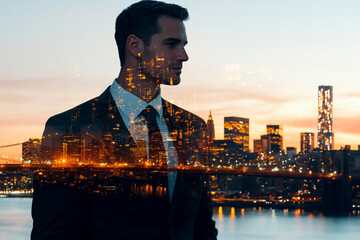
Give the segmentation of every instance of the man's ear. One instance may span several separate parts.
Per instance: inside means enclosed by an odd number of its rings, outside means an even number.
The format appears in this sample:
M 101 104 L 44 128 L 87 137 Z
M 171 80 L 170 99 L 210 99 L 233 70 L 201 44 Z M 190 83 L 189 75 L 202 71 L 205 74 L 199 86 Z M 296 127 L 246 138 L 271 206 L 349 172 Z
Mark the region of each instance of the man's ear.
M 132 56 L 136 58 L 138 57 L 139 53 L 142 54 L 144 49 L 144 45 L 142 40 L 138 37 L 133 34 L 132 34 L 128 36 L 126 44 L 127 49 Z

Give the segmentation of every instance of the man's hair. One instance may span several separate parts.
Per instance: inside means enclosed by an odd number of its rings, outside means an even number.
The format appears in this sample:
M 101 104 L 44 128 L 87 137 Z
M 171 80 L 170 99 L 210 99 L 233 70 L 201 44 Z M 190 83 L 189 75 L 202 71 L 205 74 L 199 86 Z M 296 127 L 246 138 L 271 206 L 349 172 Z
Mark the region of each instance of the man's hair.
M 187 9 L 175 4 L 170 4 L 157 1 L 145 0 L 133 4 L 124 10 L 120 13 L 116 20 L 116 28 L 115 37 L 118 48 L 119 55 L 121 64 L 122 67 L 125 61 L 125 56 L 126 42 L 129 35 L 133 34 L 141 39 L 145 45 L 145 46 L 149 46 L 152 35 L 160 32 L 161 30 L 158 24 L 158 18 L 163 15 L 179 19 L 183 21 L 188 19 L 189 15 Z

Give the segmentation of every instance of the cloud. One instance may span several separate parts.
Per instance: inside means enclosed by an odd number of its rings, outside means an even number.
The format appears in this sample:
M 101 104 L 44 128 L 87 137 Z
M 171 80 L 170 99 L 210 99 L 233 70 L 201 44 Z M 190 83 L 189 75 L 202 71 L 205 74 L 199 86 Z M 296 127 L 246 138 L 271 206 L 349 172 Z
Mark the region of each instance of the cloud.
M 360 92 L 349 92 L 351 93 L 346 93 L 341 95 L 341 98 L 360 98 Z
M 340 132 L 354 134 L 360 134 L 360 116 L 351 116 L 353 117 L 348 117 L 344 118 L 340 117 L 334 118 L 334 131 L 336 135 L 336 132 Z M 359 141 L 360 143 L 360 138 Z
M 43 116 L 37 116 L 39 115 L 33 116 L 24 116 L 16 118 L 0 118 L 0 125 L 3 126 L 9 127 L 12 126 L 29 126 L 40 125 L 44 125 L 45 122 L 48 117 L 49 119 L 49 116 L 44 114 Z
M 25 94 L 18 93 L 14 91 L 8 91 L 4 93 L 1 93 L 0 96 L 0 102 L 3 104 L 19 105 L 19 104 L 35 102 L 36 99 L 38 98 L 33 95 Z
M 290 119 L 286 121 L 288 125 L 292 127 L 305 129 L 309 129 L 309 131 L 314 131 L 312 130 L 317 129 L 317 118 L 307 117 L 309 118 L 304 118 Z
M 172 89 L 166 89 L 163 93 L 164 99 L 175 99 L 174 103 L 196 112 L 208 112 L 211 108 L 214 113 L 225 115 L 232 115 L 245 114 L 250 116 L 259 115 L 265 116 L 273 114 L 281 108 L 281 106 L 290 102 L 296 100 L 296 96 L 286 96 L 282 94 L 275 94 L 263 88 L 258 88 L 249 86 L 241 88 L 237 87 L 231 88 L 202 86 L 196 87 L 190 88 L 192 89 L 181 87 L 177 88 L 176 91 Z
M 291 97 L 285 96 L 279 94 L 275 94 L 267 89 L 253 87 L 243 87 L 242 89 L 214 88 L 200 88 L 195 90 L 195 91 L 199 98 L 202 97 L 207 98 L 211 98 L 215 99 L 219 101 L 232 101 L 251 100 L 255 100 L 263 102 L 270 103 L 281 104 L 295 99 L 295 97 Z
M 23 90 L 27 90 L 27 91 L 32 90 L 41 91 L 45 86 L 45 88 L 53 86 L 55 84 L 56 84 L 60 86 L 62 85 L 58 84 L 60 80 L 58 79 L 23 79 L 15 80 L 11 79 L 13 80 L 0 80 L 0 87 L 1 89 L 12 90 L 18 90 L 16 91 Z

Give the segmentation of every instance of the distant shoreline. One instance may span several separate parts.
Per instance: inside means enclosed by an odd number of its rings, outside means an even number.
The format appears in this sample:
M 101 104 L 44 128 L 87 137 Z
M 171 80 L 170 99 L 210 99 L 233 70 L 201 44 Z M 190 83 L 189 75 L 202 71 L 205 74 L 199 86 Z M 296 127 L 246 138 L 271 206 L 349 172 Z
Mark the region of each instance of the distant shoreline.
M 24 194 L 26 193 L 22 194 L 2 194 L 1 193 L 0 198 L 32 198 L 33 196 L 33 194 L 31 193 Z
M 271 202 L 266 204 L 266 203 L 259 202 L 255 203 L 254 202 L 238 201 L 213 201 L 212 203 L 213 207 L 238 207 L 251 208 L 255 207 L 279 209 L 294 209 L 315 210 L 321 210 L 320 203 L 306 204 L 301 204 L 301 205 L 290 203 L 279 203 Z M 29 194 L 14 194 L 0 195 L 0 198 L 32 198 L 34 194 L 30 193 L 27 193 Z
M 213 206 L 216 207 L 222 206 L 223 207 L 234 207 L 251 208 L 256 207 L 278 209 L 294 209 L 315 210 L 323 210 L 321 206 L 321 202 L 317 202 L 305 204 L 284 203 L 272 202 L 265 203 L 263 202 L 259 202 L 253 203 L 255 202 L 241 201 L 213 201 Z

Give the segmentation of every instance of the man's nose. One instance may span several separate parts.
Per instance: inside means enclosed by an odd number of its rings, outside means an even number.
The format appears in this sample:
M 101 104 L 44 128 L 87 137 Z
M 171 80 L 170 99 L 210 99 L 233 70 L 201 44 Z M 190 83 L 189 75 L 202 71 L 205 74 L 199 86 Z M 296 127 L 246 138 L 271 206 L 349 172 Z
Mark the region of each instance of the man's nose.
M 182 47 L 179 51 L 177 57 L 177 61 L 181 61 L 183 62 L 188 61 L 189 58 L 186 51 L 184 47 Z

